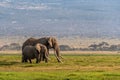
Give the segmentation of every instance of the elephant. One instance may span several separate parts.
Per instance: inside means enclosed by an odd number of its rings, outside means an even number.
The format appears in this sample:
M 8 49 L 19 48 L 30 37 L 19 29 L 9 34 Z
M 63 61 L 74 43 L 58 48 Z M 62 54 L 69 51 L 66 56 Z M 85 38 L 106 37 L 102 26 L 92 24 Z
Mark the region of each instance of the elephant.
M 30 38 L 25 41 L 22 46 L 22 50 L 23 50 L 25 46 L 30 45 L 34 46 L 35 45 L 38 43 L 40 43 L 46 46 L 48 51 L 48 55 L 49 53 L 49 49 L 53 48 L 54 50 L 55 56 L 58 62 L 62 62 L 60 58 L 62 58 L 60 54 L 60 49 L 57 41 L 56 38 L 52 37 L 43 37 L 38 39 L 32 38 Z
M 48 62 L 48 57 L 47 59 L 48 54 L 46 46 L 43 45 L 38 43 L 39 44 L 37 44 L 34 46 L 29 45 L 25 46 L 23 50 L 22 51 L 22 62 L 27 62 L 28 59 L 31 64 L 33 62 L 30 60 L 36 58 L 36 63 L 39 63 L 40 61 L 45 59 L 45 62 Z
M 25 46 L 25 47 L 22 52 L 22 62 L 27 62 L 28 58 L 29 60 L 29 62 L 32 63 L 31 59 L 37 58 L 36 59 L 36 63 L 38 63 L 40 59 L 40 54 L 39 53 L 34 46 L 29 45 Z
M 48 62 L 48 52 L 46 46 L 42 44 L 38 43 L 37 43 L 35 47 L 36 47 L 36 48 L 40 54 L 39 57 L 40 55 L 40 61 L 44 61 L 45 59 L 45 62 Z

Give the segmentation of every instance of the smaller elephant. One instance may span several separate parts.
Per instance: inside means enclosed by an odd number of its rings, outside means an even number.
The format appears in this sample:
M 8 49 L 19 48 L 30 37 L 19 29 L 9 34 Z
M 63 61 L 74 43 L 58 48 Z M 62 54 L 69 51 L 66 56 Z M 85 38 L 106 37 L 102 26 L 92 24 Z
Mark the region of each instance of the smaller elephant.
M 36 58 L 36 63 L 38 63 L 40 59 L 40 56 L 38 55 L 40 55 L 38 51 L 36 50 L 35 46 L 31 46 L 29 45 L 25 47 L 22 52 L 22 62 L 27 62 L 28 59 L 31 64 L 33 62 L 30 60 Z
M 22 62 L 27 62 L 28 59 L 31 64 L 33 62 L 30 60 L 36 58 L 36 63 L 39 63 L 40 61 L 45 59 L 45 62 L 49 62 L 48 61 L 47 55 L 48 57 L 47 49 L 44 45 L 40 44 L 36 44 L 35 46 L 30 46 L 32 45 L 25 46 L 25 47 L 22 52 Z
M 48 51 L 45 45 L 38 43 L 36 44 L 36 48 L 40 54 L 40 61 L 44 61 L 45 59 L 45 62 L 48 62 Z

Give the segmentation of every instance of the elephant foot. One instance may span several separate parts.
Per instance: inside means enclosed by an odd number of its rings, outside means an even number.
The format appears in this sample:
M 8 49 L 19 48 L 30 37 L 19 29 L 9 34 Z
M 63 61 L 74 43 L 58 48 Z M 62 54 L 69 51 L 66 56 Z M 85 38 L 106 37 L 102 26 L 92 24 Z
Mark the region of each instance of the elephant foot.
M 61 59 L 65 59 L 61 56 L 60 57 Z
M 64 63 L 60 60 L 58 60 L 59 63 Z
M 45 63 L 48 63 L 48 60 L 46 58 Z
M 25 60 L 20 61 L 23 63 L 27 63 L 29 61 Z
M 23 63 L 24 63 L 24 60 L 20 61 Z
M 47 57 L 49 61 L 50 59 L 51 61 L 51 58 Z
M 38 63 L 37 61 L 36 63 Z
M 39 63 L 39 61 L 36 61 L 36 63 Z

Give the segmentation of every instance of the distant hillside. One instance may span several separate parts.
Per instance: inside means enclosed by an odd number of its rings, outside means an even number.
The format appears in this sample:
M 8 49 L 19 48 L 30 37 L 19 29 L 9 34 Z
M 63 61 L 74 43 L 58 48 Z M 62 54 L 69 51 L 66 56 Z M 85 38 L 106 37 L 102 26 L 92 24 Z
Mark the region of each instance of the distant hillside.
M 64 36 L 73 36 L 92 37 L 120 37 L 120 14 L 120 9 L 119 11 L 120 5 L 119 6 L 120 1 L 118 0 L 0 0 L 0 36 L 43 36 L 47 35 Z
M 21 50 L 21 46 L 17 43 L 12 43 L 9 45 L 2 45 L 4 46 L 0 47 L 0 51 L 12 50 L 16 50 L 15 51 L 17 50 L 20 51 Z

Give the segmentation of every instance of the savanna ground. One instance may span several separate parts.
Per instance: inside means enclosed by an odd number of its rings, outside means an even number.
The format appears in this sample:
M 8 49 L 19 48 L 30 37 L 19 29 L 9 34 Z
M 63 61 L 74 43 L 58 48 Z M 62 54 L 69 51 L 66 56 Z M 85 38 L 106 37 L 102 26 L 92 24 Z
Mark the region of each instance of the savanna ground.
M 47 63 L 42 62 L 38 64 L 35 63 L 35 61 L 34 59 L 32 64 L 28 63 L 21 63 L 21 55 L 19 54 L 10 54 L 0 53 L 0 80 L 120 80 L 120 54 L 109 54 L 115 52 L 105 52 L 101 54 L 100 52 L 93 52 L 93 54 L 85 52 L 77 54 L 77 52 L 72 52 L 68 54 L 67 53 L 69 52 L 64 52 L 64 53 L 62 56 L 65 58 L 61 60 L 64 62 L 62 63 L 57 63 L 57 62 L 54 55 L 50 55 L 50 61 Z

